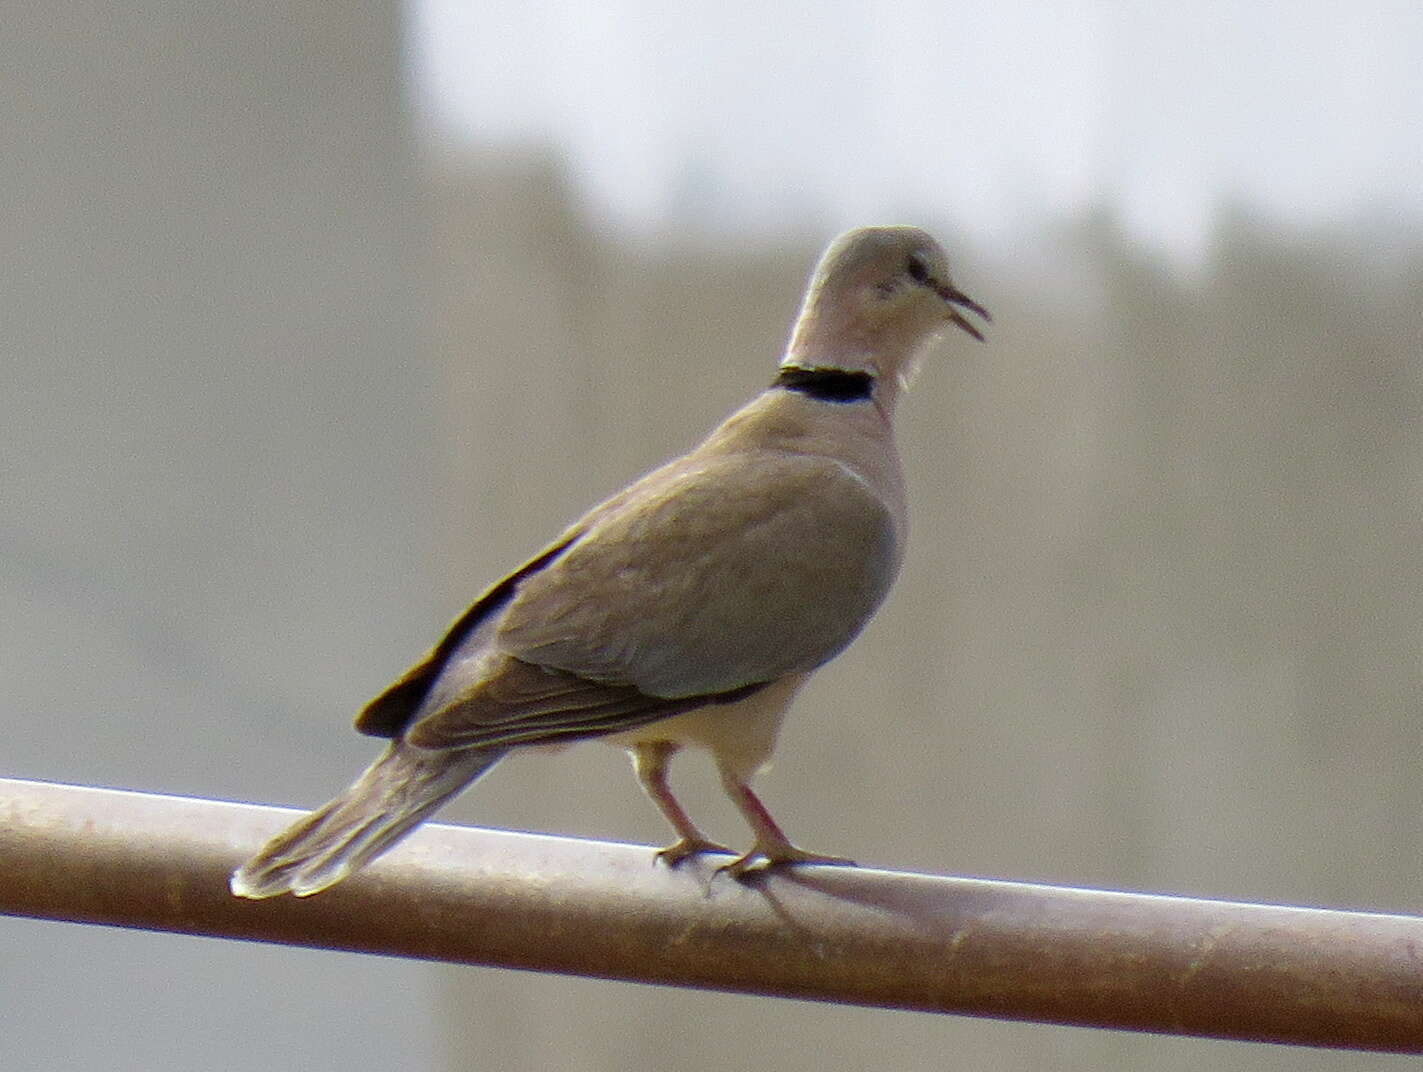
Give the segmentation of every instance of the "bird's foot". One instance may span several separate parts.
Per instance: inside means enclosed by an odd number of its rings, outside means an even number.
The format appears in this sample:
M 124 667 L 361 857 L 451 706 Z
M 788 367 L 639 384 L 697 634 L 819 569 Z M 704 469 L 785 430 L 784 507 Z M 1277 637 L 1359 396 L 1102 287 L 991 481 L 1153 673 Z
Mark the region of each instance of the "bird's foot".
M 689 858 L 706 853 L 715 853 L 733 855 L 735 851 L 728 847 L 701 836 L 685 836 L 655 853 L 655 861 L 665 864 L 673 869 Z
M 726 874 L 739 881 L 747 881 L 770 870 L 784 866 L 804 864 L 835 866 L 855 866 L 855 861 L 845 857 L 811 852 L 787 843 L 764 846 L 758 844 L 732 861 L 717 868 L 714 875 Z

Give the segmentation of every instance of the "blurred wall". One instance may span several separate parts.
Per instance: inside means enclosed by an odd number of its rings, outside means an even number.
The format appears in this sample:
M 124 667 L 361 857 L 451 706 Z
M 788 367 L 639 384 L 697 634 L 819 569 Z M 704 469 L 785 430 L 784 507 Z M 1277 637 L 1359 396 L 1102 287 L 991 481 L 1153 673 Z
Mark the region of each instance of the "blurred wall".
M 0 519 L 0 771 L 8 775 L 240 798 L 313 802 L 364 761 L 367 749 L 345 733 L 351 708 L 375 687 L 425 621 L 431 482 L 433 373 L 424 341 L 423 217 L 403 89 L 397 3 L 200 5 L 161 0 L 136 6 L 80 2 L 7 6 L 0 41 Z M 354 975 L 333 955 L 0 918 L 0 1069 L 428 1068 L 432 1030 L 419 966 L 370 960 Z
M 952 337 L 921 374 L 899 417 L 914 516 L 909 559 L 896 594 L 863 638 L 804 692 L 761 790 L 798 841 L 886 866 L 1225 897 L 1420 911 L 1423 564 L 1418 552 L 1423 464 L 1423 241 L 1353 233 L 1298 235 L 1227 211 L 1200 275 L 1180 277 L 1127 242 L 1104 215 L 1044 237 L 1036 266 L 1004 262 L 945 233 L 961 285 L 995 313 L 987 347 Z M 549 158 L 445 159 L 436 177 L 437 346 L 448 368 L 447 573 L 466 594 L 519 561 L 585 506 L 691 442 L 770 377 L 817 247 L 731 250 L 681 239 L 630 247 L 581 219 Z M 785 1069 L 1081 1068 L 1298 1070 L 1398 1068 L 1400 1060 L 843 1009 L 500 972 L 446 970 L 447 1067 L 720 1069 L 758 1063 Z M 661 842 L 668 836 L 615 752 L 587 744 L 562 755 L 513 760 L 451 810 L 476 822 Z M 673 773 L 693 811 L 734 844 L 747 837 L 700 757 L 686 755 Z

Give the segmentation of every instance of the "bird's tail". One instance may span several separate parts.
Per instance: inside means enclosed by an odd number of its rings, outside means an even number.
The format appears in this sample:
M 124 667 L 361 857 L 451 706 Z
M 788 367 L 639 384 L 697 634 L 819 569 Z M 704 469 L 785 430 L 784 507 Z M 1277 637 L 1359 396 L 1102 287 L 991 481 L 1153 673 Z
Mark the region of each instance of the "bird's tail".
M 421 750 L 396 741 L 357 780 L 341 794 L 276 837 L 231 876 L 230 887 L 236 896 L 259 899 L 288 892 L 306 897 L 334 885 L 396 843 L 436 809 L 503 758 L 504 750 L 469 749 L 453 751 Z

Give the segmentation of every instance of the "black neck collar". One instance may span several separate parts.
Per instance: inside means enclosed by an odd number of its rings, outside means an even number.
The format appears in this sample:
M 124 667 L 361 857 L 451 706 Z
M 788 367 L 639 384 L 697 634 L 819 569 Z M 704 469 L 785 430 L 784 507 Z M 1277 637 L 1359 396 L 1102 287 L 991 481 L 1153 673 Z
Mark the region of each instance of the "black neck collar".
M 849 371 L 833 368 L 808 368 L 797 366 L 783 366 L 774 382 L 773 387 L 799 392 L 818 400 L 837 403 L 849 403 L 869 400 L 872 396 L 875 379 L 872 374 L 862 371 Z

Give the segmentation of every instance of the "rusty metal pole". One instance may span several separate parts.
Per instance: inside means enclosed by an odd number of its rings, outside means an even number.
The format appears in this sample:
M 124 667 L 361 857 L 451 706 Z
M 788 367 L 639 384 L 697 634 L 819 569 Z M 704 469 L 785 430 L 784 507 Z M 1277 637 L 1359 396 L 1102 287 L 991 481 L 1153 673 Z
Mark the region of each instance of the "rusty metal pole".
M 1223 902 L 846 868 L 806 868 L 769 875 L 750 885 L 711 876 L 709 862 L 669 871 L 645 847 L 429 825 L 367 871 L 315 898 L 248 902 L 227 894 L 228 872 L 297 813 L 275 808 L 0 779 L 0 913 L 866 1005 L 1189 1035 L 1396 1052 L 1423 1053 L 1423 918 Z

